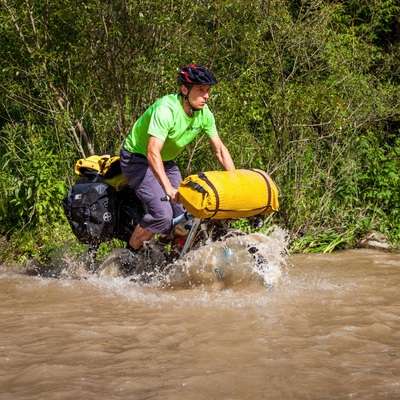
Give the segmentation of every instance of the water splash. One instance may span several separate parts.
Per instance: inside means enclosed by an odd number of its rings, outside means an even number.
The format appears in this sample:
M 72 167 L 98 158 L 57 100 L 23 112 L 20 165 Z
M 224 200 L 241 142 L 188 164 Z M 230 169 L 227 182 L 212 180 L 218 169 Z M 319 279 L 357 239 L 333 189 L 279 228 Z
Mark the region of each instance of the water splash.
M 257 233 L 246 235 L 228 235 L 221 241 L 209 244 L 189 253 L 183 258 L 174 263 L 169 269 L 165 279 L 166 286 L 170 288 L 187 288 L 199 286 L 217 286 L 222 289 L 234 287 L 238 288 L 250 285 L 263 285 L 270 290 L 279 283 L 287 254 L 288 238 L 286 232 L 276 226 L 265 234 Z
M 244 234 L 238 231 L 231 231 L 219 241 L 208 244 L 187 253 L 184 257 L 166 265 L 165 260 L 164 248 L 157 246 L 150 242 L 143 251 L 136 255 L 134 261 L 129 251 L 122 249 L 115 250 L 102 262 L 96 271 L 89 271 L 85 266 L 84 259 L 75 257 L 65 252 L 63 259 L 57 263 L 62 266 L 59 276 L 65 278 L 87 279 L 93 277 L 110 280 L 121 277 L 137 285 L 171 289 L 187 289 L 200 287 L 204 290 L 226 290 L 232 288 L 238 289 L 253 286 L 263 287 L 269 290 L 277 286 L 282 276 L 282 269 L 286 262 L 288 242 L 288 236 L 287 232 L 278 227 L 273 227 L 264 234 L 260 233 Z

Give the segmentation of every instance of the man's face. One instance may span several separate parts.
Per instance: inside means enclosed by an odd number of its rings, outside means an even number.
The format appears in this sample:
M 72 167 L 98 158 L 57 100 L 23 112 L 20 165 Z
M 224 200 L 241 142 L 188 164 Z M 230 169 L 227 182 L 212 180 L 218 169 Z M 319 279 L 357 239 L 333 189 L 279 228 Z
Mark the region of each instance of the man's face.
M 209 98 L 211 89 L 211 85 L 203 84 L 199 84 L 201 85 L 195 85 L 191 88 L 190 92 L 187 87 L 182 87 L 182 93 L 186 95 L 189 91 L 188 99 L 191 105 L 196 109 L 200 109 L 204 108 L 204 107 L 207 102 Z

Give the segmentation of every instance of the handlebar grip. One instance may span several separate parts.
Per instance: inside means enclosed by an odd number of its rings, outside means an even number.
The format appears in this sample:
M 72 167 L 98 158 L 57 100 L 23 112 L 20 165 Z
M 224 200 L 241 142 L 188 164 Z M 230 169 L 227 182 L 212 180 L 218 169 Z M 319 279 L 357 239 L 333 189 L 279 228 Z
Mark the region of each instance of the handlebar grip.
M 161 201 L 165 201 L 170 202 L 171 201 L 171 197 L 167 195 L 163 197 L 162 196 Z

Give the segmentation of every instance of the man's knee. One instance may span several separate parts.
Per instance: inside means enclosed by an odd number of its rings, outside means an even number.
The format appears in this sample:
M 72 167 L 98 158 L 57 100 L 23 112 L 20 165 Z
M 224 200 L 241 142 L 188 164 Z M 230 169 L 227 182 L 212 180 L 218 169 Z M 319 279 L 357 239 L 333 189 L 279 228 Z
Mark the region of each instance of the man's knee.
M 142 227 L 154 233 L 169 233 L 172 227 L 172 223 L 173 215 L 172 209 L 169 203 L 159 207 L 157 207 L 157 210 L 150 210 L 143 218 L 141 223 Z
M 172 227 L 172 213 L 171 213 L 167 216 L 163 216 L 163 218 L 159 218 L 158 221 L 158 233 L 164 233 L 162 234 L 169 233 Z

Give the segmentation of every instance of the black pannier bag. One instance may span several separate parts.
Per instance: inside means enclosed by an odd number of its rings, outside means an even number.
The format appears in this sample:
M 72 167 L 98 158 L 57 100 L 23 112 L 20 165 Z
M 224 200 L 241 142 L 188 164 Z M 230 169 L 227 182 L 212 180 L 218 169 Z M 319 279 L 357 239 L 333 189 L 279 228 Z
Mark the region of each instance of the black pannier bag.
M 103 181 L 97 179 L 93 181 L 87 180 L 79 181 L 70 188 L 62 203 L 64 208 L 64 211 L 72 230 L 74 234 L 81 243 L 90 244 L 99 244 L 112 238 L 115 226 L 115 209 L 114 188 Z

